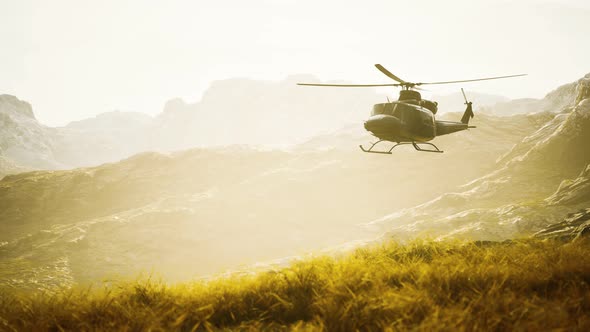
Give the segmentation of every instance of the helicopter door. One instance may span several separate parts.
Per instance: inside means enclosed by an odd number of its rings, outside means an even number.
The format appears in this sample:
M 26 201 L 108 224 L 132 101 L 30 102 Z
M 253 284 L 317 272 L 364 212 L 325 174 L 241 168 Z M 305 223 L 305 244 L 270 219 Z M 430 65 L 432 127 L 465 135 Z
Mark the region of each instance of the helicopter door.
M 423 111 L 417 111 L 414 113 L 418 115 L 419 119 L 416 123 L 415 131 L 422 139 L 429 140 L 435 137 L 435 123 L 433 114 L 429 112 Z
M 402 104 L 398 104 L 395 110 L 394 115 L 399 112 L 402 123 L 406 129 L 409 136 L 418 140 L 429 140 L 435 137 L 435 125 L 432 113 L 428 112 Z
M 407 127 L 411 130 L 415 127 L 416 123 L 420 121 L 419 117 L 416 110 L 406 105 L 402 104 L 398 104 L 395 110 L 394 115 L 400 119 L 403 125 Z

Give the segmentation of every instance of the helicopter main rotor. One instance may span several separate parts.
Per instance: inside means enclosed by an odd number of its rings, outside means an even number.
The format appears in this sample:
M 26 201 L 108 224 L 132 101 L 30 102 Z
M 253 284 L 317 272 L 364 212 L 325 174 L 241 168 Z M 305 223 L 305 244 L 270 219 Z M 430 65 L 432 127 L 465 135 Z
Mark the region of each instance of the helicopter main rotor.
M 388 86 L 401 87 L 405 90 L 416 88 L 422 85 L 426 85 L 449 84 L 458 83 L 479 81 L 500 79 L 523 76 L 525 76 L 528 74 L 519 74 L 513 75 L 501 76 L 482 78 L 463 80 L 448 81 L 434 82 L 417 82 L 419 83 L 405 81 L 400 78 L 392 73 L 380 64 L 375 64 L 375 67 L 385 75 L 398 83 L 382 84 L 326 84 L 304 83 L 297 83 L 297 85 L 308 86 L 340 87 L 381 87 Z

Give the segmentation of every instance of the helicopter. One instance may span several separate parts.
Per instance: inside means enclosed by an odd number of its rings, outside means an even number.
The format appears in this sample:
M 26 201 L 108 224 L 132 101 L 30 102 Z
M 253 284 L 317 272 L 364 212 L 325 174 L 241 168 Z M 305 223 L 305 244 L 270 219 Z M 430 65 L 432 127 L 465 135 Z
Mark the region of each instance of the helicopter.
M 469 125 L 470 119 L 474 117 L 472 102 L 468 101 L 463 89 L 461 88 L 466 107 L 460 122 L 435 120 L 438 107 L 438 102 L 422 99 L 419 90 L 421 85 L 431 85 L 469 82 L 517 77 L 527 75 L 522 74 L 453 81 L 433 82 L 420 82 L 416 83 L 403 80 L 392 73 L 380 64 L 374 64 L 377 69 L 397 83 L 381 84 L 330 84 L 296 83 L 303 86 L 338 87 L 381 87 L 386 86 L 401 87 L 397 101 L 382 103 L 375 104 L 368 120 L 364 122 L 365 129 L 378 139 L 368 149 L 359 144 L 361 150 L 368 153 L 391 154 L 394 148 L 401 145 L 412 145 L 417 151 L 443 153 L 435 144 L 429 142 L 438 136 L 450 134 L 475 127 Z M 385 151 L 372 150 L 380 142 L 389 142 L 396 143 L 389 150 Z

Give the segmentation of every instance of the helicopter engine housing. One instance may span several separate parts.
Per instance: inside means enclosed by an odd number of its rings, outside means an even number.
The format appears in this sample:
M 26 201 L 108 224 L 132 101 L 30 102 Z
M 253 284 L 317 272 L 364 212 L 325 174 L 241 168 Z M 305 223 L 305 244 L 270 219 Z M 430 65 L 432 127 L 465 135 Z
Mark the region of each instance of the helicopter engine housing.
M 420 100 L 419 105 L 429 110 L 434 114 L 436 114 L 438 109 L 438 104 L 439 103 L 428 100 L 423 100 Z
M 421 99 L 421 95 L 418 91 L 412 90 L 400 90 L 399 96 L 398 100 L 401 101 L 410 100 L 414 100 L 419 101 L 423 99 Z

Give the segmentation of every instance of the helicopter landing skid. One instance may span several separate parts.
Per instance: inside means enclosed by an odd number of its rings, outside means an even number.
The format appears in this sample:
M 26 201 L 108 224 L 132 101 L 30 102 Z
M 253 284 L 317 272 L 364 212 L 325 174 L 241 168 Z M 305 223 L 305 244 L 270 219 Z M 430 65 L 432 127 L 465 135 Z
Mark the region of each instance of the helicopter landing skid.
M 435 149 L 422 149 L 416 142 L 412 142 L 412 144 L 417 151 L 426 152 L 442 153 L 445 151 L 440 150 L 437 146 L 431 143 L 426 142 L 422 142 L 419 144 L 424 144 L 432 146 Z
M 419 146 L 418 143 L 414 142 L 401 142 L 397 143 L 391 147 L 388 151 L 372 151 L 373 147 L 379 143 L 385 141 L 383 140 L 379 140 L 371 145 L 368 149 L 366 149 L 361 145 L 359 145 L 360 149 L 364 152 L 368 153 L 387 154 L 392 154 L 392 150 L 396 147 L 402 145 L 407 145 L 411 144 L 417 151 L 424 152 L 430 152 L 441 153 L 445 152 L 437 148 L 437 146 L 431 143 L 424 142 L 420 142 L 420 144 L 426 144 L 431 146 L 435 149 L 424 149 Z

